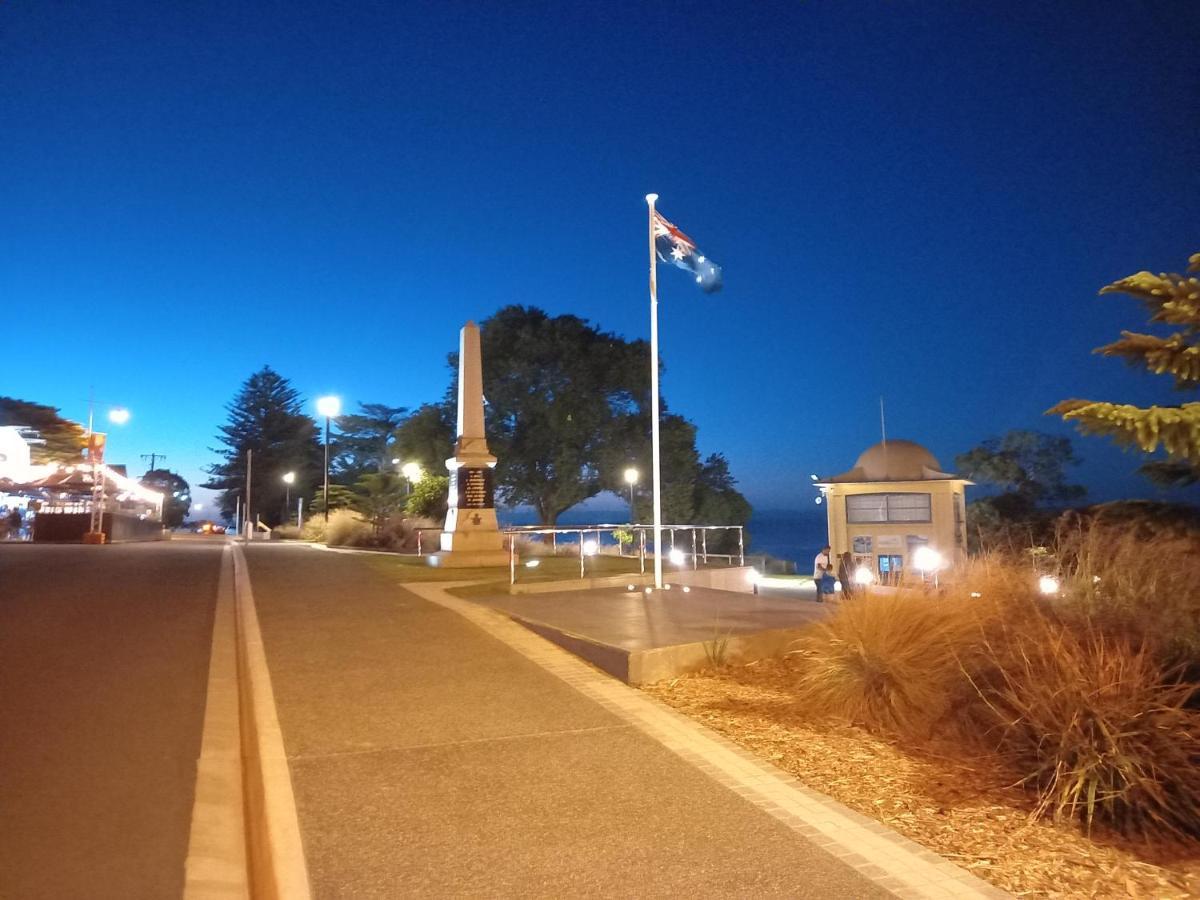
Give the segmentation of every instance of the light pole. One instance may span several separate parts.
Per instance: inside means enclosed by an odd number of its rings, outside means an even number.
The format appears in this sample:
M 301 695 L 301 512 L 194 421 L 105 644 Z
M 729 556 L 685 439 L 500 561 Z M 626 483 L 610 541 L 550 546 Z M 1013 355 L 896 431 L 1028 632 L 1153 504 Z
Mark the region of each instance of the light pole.
M 282 480 L 285 484 L 285 521 L 288 517 L 290 508 L 290 487 L 294 482 L 296 477 L 294 472 L 288 472 L 282 475 Z
M 105 503 L 105 484 L 103 454 L 107 435 L 95 433 L 93 428 L 95 397 L 90 395 L 86 441 L 92 476 L 92 497 L 89 530 L 84 537 L 84 543 L 101 544 L 106 540 L 103 533 L 103 515 Z M 130 419 L 130 411 L 123 407 L 112 407 L 108 413 L 108 418 L 114 425 L 125 425 Z
M 630 523 L 633 524 L 634 520 L 634 488 L 639 479 L 639 472 L 636 468 L 630 467 L 625 469 L 624 474 L 624 479 L 629 487 L 629 511 Z
M 324 470 L 324 489 L 323 493 L 324 521 L 328 523 L 329 513 L 328 500 L 329 472 L 330 420 L 340 414 L 340 398 L 333 396 L 326 396 L 317 399 L 317 407 L 319 414 L 325 417 L 325 447 Z

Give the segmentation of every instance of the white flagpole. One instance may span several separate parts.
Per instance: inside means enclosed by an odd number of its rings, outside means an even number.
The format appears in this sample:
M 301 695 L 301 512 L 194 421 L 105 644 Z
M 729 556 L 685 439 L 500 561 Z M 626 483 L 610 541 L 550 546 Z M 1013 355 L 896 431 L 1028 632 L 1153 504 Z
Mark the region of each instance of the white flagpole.
M 649 211 L 649 271 L 651 340 L 652 446 L 653 512 L 654 536 L 654 585 L 659 589 L 663 588 L 662 567 L 662 523 L 661 500 L 659 382 L 657 293 L 656 276 L 656 255 L 654 225 L 655 203 L 659 197 L 656 193 L 646 195 Z

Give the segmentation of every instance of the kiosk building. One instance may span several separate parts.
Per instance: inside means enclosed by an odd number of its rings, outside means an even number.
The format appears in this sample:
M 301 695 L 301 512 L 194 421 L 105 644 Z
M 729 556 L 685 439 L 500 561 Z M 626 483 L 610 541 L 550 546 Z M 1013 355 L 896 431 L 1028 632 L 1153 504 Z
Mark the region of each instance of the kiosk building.
M 943 470 L 937 459 L 923 446 L 907 440 L 890 440 L 874 445 L 861 454 L 852 470 L 816 481 L 826 501 L 829 542 L 835 555 L 850 551 L 857 565 L 867 566 L 882 583 L 894 582 L 906 568 L 912 568 L 913 553 L 923 545 L 937 551 L 948 566 L 963 560 L 966 550 L 965 487 L 973 482 Z

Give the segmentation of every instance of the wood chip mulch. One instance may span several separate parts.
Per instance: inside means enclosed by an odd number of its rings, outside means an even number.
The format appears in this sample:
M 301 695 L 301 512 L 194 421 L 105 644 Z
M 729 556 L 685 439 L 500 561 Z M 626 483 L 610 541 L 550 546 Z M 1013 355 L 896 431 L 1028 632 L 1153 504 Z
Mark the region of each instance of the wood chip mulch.
M 1006 891 L 1021 897 L 1068 898 L 1200 898 L 1200 844 L 1147 843 L 1093 830 L 1091 840 L 1073 825 L 1030 820 L 1031 801 L 1023 790 L 1011 787 L 1012 777 L 986 758 L 967 759 L 938 748 L 904 748 L 849 725 L 807 721 L 789 694 L 791 662 L 785 658 L 689 675 L 643 687 L 646 692 L 798 778 L 803 783 L 861 813 L 870 816 Z

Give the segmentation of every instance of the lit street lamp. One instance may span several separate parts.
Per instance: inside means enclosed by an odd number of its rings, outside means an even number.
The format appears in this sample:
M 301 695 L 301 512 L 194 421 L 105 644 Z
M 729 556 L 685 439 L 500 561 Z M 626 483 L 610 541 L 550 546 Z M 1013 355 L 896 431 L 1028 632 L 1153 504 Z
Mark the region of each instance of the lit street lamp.
M 938 587 L 938 571 L 943 565 L 944 561 L 942 555 L 935 550 L 928 546 L 922 545 L 913 552 L 913 565 L 922 572 L 923 577 L 927 577 L 931 571 L 934 577 L 934 586 Z
M 636 468 L 630 467 L 624 470 L 624 479 L 629 487 L 629 511 L 630 523 L 632 524 L 634 520 L 634 488 L 639 479 L 639 473 Z
M 415 462 L 409 462 L 401 467 L 401 472 L 407 483 L 407 493 L 411 494 L 412 485 L 422 479 L 424 474 L 420 465 Z
M 340 398 L 333 396 L 327 396 L 317 399 L 317 407 L 319 414 L 325 417 L 325 446 L 323 502 L 324 508 L 324 520 L 328 523 L 329 513 L 328 500 L 329 472 L 330 420 L 340 414 Z
M 281 476 L 281 480 L 285 483 L 285 521 L 287 518 L 290 507 L 290 487 L 295 481 L 295 472 L 287 472 Z

